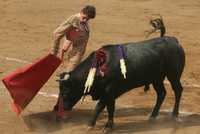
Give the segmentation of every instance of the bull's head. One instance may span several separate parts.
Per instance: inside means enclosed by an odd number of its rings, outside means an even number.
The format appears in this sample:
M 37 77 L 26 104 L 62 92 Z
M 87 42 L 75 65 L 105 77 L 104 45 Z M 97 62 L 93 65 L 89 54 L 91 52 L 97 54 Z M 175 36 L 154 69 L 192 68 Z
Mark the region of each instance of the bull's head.
M 60 73 L 60 80 L 58 80 L 59 82 L 59 88 L 60 92 L 59 94 L 63 99 L 64 109 L 67 110 L 71 110 L 76 103 L 80 100 L 83 94 L 83 90 L 82 92 L 80 87 L 79 89 L 79 86 L 71 79 L 70 74 L 66 73 L 62 73 L 61 75 Z

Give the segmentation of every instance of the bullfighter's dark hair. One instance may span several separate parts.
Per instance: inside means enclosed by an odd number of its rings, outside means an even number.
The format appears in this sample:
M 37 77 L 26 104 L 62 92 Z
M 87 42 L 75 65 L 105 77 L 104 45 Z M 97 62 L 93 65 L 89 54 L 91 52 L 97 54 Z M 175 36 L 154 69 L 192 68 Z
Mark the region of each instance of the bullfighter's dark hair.
M 94 19 L 96 15 L 96 8 L 94 6 L 90 5 L 86 5 L 81 11 L 91 19 Z

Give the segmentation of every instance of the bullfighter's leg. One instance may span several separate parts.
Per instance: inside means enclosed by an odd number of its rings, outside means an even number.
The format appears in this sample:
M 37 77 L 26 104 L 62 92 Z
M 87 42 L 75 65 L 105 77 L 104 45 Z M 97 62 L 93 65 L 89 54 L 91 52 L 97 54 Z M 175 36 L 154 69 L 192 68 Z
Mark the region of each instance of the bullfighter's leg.
M 163 82 L 157 82 L 153 83 L 153 86 L 157 94 L 157 100 L 151 115 L 150 118 L 150 120 L 152 120 L 156 118 L 158 116 L 160 108 L 163 102 L 166 95 L 166 92 Z
M 183 89 L 182 85 L 181 84 L 180 80 L 176 81 L 170 81 L 171 83 L 172 88 L 175 94 L 175 104 L 173 110 L 172 116 L 176 118 L 177 118 L 179 113 L 179 109 L 180 101 Z
M 88 126 L 91 127 L 95 126 L 96 122 L 97 119 L 99 115 L 105 107 L 105 102 L 101 100 L 96 104 L 96 105 L 94 113 L 94 115 L 90 121 L 89 120 Z

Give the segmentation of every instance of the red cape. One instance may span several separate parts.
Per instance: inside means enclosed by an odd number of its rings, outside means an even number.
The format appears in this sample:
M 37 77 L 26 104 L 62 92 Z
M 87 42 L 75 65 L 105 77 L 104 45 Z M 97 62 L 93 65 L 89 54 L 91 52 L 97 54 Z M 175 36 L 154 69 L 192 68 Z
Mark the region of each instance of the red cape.
M 2 80 L 9 92 L 13 100 L 13 110 L 19 115 L 24 108 L 28 105 L 37 93 L 41 88 L 47 81 L 57 68 L 60 65 L 61 61 L 59 58 L 51 54 L 49 54 L 44 57 L 38 60 L 31 64 L 30 64 L 18 69 L 4 77 Z

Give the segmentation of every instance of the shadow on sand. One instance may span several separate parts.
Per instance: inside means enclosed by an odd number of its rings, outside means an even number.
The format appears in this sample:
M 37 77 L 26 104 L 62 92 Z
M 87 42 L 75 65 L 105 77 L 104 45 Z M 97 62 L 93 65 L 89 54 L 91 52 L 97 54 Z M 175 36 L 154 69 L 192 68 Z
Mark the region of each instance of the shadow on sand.
M 155 122 L 148 122 L 148 120 L 138 120 L 138 116 L 148 116 L 151 111 L 151 108 L 124 108 L 120 109 L 116 109 L 115 121 L 115 125 L 114 129 L 111 133 L 119 134 L 128 133 L 139 132 L 143 132 L 151 130 L 159 130 L 169 128 L 173 129 L 173 133 L 180 129 L 184 127 L 200 126 L 200 115 L 198 114 L 184 115 L 180 114 L 180 119 L 182 120 L 181 122 L 177 122 L 173 121 L 169 118 L 169 112 L 162 112 L 159 114 L 163 117 L 162 118 L 158 118 Z M 69 119 L 61 121 L 57 121 L 56 122 L 55 113 L 51 111 L 38 113 L 27 115 L 23 117 L 24 121 L 30 130 L 34 131 L 45 132 L 51 132 L 58 131 L 64 127 L 65 128 L 72 128 L 73 126 L 86 125 L 91 117 L 93 113 L 93 110 L 85 109 L 77 109 L 73 110 Z M 102 115 L 99 118 L 99 120 L 104 120 L 103 122 L 101 121 L 101 123 L 105 123 L 107 119 L 107 113 L 104 111 Z M 121 122 L 119 118 L 128 118 L 126 123 L 126 121 Z M 134 120 L 135 117 L 137 117 L 137 120 Z M 103 124 L 99 127 L 103 127 L 104 124 Z
M 200 115 L 198 114 L 194 114 L 190 115 L 180 116 L 181 121 L 179 122 L 173 120 L 168 117 L 160 118 L 159 118 L 155 121 L 154 122 L 150 122 L 146 120 L 134 122 L 129 122 L 117 123 L 116 125 L 113 133 L 118 134 L 125 134 L 135 132 L 146 132 L 154 130 L 171 129 L 171 134 L 175 134 L 178 130 L 189 127 L 198 126 L 200 127 Z

